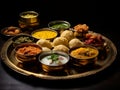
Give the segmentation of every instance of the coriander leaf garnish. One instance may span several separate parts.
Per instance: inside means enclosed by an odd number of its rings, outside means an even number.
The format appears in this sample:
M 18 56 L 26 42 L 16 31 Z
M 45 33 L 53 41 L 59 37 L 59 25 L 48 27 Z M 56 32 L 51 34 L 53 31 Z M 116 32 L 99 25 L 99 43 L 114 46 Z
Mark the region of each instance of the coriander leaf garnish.
M 59 56 L 60 55 L 58 55 L 54 53 L 52 53 L 50 57 L 47 59 L 52 59 L 53 61 L 57 61 Z

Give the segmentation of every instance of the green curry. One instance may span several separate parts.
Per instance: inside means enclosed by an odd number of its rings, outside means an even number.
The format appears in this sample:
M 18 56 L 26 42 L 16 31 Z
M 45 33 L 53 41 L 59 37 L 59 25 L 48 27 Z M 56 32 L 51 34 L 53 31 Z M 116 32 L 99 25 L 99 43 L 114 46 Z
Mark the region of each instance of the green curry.
M 65 29 L 69 28 L 69 25 L 65 23 L 59 23 L 52 25 L 51 28 L 58 29 Z

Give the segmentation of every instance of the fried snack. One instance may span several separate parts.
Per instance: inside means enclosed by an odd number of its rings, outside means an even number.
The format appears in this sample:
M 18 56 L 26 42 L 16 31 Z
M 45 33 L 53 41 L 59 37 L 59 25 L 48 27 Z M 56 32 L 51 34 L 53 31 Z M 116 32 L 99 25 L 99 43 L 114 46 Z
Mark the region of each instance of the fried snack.
M 45 52 L 50 51 L 52 50 L 47 47 L 42 47 L 42 51 Z
M 51 42 L 45 39 L 41 39 L 37 41 L 36 44 L 40 45 L 40 46 L 49 48 L 50 50 L 52 47 L 52 46 Z
M 64 45 L 58 45 L 54 47 L 53 50 L 62 51 L 66 53 L 69 53 L 69 48 Z
M 68 46 L 68 40 L 64 37 L 58 37 L 54 39 L 53 42 L 53 46 L 62 45 Z
M 82 43 L 79 39 L 75 38 L 69 41 L 69 47 L 70 49 L 79 47 L 84 44 L 83 43 L 83 41 Z
M 74 38 L 74 33 L 70 30 L 66 30 L 62 32 L 60 36 L 65 38 L 69 41 Z
M 79 24 L 75 26 L 74 25 L 73 29 L 78 32 L 87 32 L 89 28 L 90 27 L 85 24 Z

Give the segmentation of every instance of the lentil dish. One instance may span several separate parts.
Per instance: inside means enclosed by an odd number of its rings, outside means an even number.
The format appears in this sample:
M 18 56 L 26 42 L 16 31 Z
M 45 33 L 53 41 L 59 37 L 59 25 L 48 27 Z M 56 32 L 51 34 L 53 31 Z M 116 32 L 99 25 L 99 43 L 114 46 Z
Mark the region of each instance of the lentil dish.
M 38 30 L 32 33 L 32 35 L 34 38 L 41 39 L 51 39 L 57 36 L 57 32 L 52 30 L 46 29 L 42 30 Z

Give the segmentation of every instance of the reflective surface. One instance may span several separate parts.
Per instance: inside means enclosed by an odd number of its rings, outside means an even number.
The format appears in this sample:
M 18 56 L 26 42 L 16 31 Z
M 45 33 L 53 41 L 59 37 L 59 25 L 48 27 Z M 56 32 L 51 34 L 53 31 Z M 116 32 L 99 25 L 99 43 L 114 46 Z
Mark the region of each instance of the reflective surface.
M 15 71 L 19 73 L 27 76 L 31 76 L 44 79 L 51 80 L 68 79 L 72 79 L 84 77 L 94 74 L 103 70 L 112 64 L 116 57 L 117 53 L 116 47 L 115 46 L 113 42 L 104 36 L 103 37 L 107 43 L 107 45 L 108 45 L 106 50 L 108 51 L 106 55 L 108 56 L 103 60 L 99 59 L 98 59 L 97 63 L 94 65 L 89 65 L 86 67 L 77 67 L 73 65 L 69 64 L 65 69 L 59 72 L 47 73 L 42 70 L 41 66 L 38 62 L 27 64 L 19 62 L 16 57 L 15 54 L 13 46 L 13 42 L 12 40 L 13 38 L 8 39 L 3 46 L 2 50 L 1 51 L 1 57 L 4 63 L 10 68 Z

